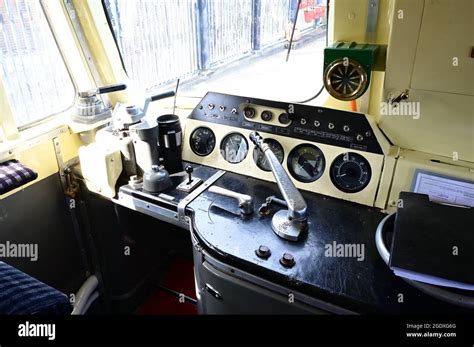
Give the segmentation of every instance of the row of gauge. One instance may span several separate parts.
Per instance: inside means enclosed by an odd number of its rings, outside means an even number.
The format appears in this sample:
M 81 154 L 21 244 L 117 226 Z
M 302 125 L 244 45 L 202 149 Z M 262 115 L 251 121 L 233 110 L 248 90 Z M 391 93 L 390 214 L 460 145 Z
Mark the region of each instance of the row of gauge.
M 333 183 L 339 190 L 349 193 L 354 193 L 362 190 L 370 183 L 371 173 L 370 165 L 367 160 L 358 153 L 348 152 L 337 156 L 333 161 L 330 168 L 330 176 Z M 288 155 L 287 164 L 288 170 L 294 179 L 304 183 L 314 182 L 322 176 L 326 166 L 324 154 L 317 146 L 309 144 L 302 144 L 293 148 Z M 231 132 L 224 137 L 220 144 L 220 153 L 227 162 L 234 164 L 239 163 L 245 159 L 249 151 L 249 145 L 247 139 L 241 134 L 237 132 Z M 198 127 L 190 135 L 190 147 L 197 156 L 206 156 L 213 152 L 216 146 L 216 137 L 212 130 L 206 127 Z M 264 171 L 271 171 L 269 164 L 261 150 L 255 146 L 253 153 L 253 159 L 258 168 Z M 273 139 L 266 139 L 265 141 L 282 164 L 284 159 L 284 149 L 278 141 Z

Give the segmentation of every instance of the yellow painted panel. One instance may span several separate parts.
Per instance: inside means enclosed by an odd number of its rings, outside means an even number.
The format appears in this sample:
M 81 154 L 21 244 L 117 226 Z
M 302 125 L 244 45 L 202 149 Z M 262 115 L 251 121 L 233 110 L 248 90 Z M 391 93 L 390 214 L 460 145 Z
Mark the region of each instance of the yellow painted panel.
M 409 151 L 404 150 L 401 154 L 397 162 L 395 173 L 389 200 L 391 206 L 390 210 L 393 211 L 396 209 L 396 202 L 401 191 L 411 191 L 413 181 L 416 170 L 422 170 L 463 180 L 469 180 L 474 182 L 474 164 L 461 161 L 456 161 L 438 156 L 425 153 Z M 431 161 L 436 160 L 440 162 Z
M 424 0 L 395 0 L 391 22 L 391 28 L 389 42 L 387 50 L 385 85 L 385 94 L 393 92 L 398 93 L 410 87 L 411 74 L 413 67 L 423 11 Z
M 336 0 L 332 2 L 330 23 L 333 29 L 330 35 L 330 41 L 347 41 L 366 42 L 366 37 L 367 21 L 369 0 Z M 373 43 L 382 44 L 387 44 L 390 30 L 390 14 L 393 0 L 379 0 L 379 7 L 376 31 L 376 41 Z
M 97 1 L 71 0 L 81 26 L 96 68 L 104 85 L 124 82 L 128 79 L 122 66 L 118 50 L 116 46 L 105 16 L 101 1 Z M 110 100 L 114 103 L 119 102 L 125 103 L 129 101 L 127 92 L 116 92 L 109 95 Z
M 341 41 L 349 41 L 364 42 L 366 34 L 366 25 L 368 9 L 368 0 L 337 0 L 332 3 L 332 9 L 331 7 L 332 14 L 331 16 L 334 24 L 333 31 L 330 36 L 330 42 Z
M 474 58 L 471 58 L 471 51 L 474 47 L 474 0 L 438 0 L 436 1 L 426 1 L 424 9 L 412 80 L 411 88 L 426 90 L 454 93 L 474 96 Z
M 67 133 L 59 137 L 61 151 L 64 163 L 78 156 L 78 151 L 80 147 L 84 145 L 79 136 L 79 134 L 73 134 Z

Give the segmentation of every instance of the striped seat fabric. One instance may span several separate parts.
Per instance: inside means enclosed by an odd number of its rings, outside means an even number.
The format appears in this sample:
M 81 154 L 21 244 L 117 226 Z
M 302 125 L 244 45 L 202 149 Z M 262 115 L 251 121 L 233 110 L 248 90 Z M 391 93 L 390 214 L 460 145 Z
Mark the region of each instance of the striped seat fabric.
M 34 180 L 38 177 L 37 173 L 21 164 L 16 160 L 10 160 L 0 164 L 0 195 L 4 194 L 29 182 Z
M 72 311 L 72 307 L 66 295 L 11 266 L 0 261 L 0 315 L 26 315 L 39 314 L 62 315 L 69 315 Z

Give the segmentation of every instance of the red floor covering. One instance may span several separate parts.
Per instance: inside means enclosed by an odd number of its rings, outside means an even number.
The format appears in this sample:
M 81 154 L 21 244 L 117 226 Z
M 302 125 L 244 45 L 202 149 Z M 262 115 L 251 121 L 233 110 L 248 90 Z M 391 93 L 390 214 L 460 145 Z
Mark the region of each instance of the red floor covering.
M 140 307 L 135 313 L 139 315 L 175 315 L 186 314 L 188 315 L 197 314 L 197 308 L 195 304 L 184 302 L 185 303 L 180 302 L 178 297 L 161 289 L 158 288 Z M 193 265 L 191 261 L 184 259 L 178 259 L 172 263 L 165 275 L 162 286 L 196 299 L 195 289 Z

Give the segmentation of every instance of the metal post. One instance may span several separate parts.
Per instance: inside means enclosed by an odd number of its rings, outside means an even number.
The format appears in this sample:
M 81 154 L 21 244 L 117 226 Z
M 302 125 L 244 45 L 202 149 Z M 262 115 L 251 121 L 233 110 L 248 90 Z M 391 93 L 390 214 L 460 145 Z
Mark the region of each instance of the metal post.
M 198 38 L 197 47 L 198 70 L 204 70 L 208 69 L 210 65 L 209 48 L 209 31 L 208 20 L 209 16 L 208 5 L 208 0 L 197 0 L 196 20 L 197 30 L 197 40 Z
M 261 0 L 253 0 L 252 3 L 252 49 L 253 51 L 257 51 L 261 49 L 261 28 L 260 24 L 261 14 Z

